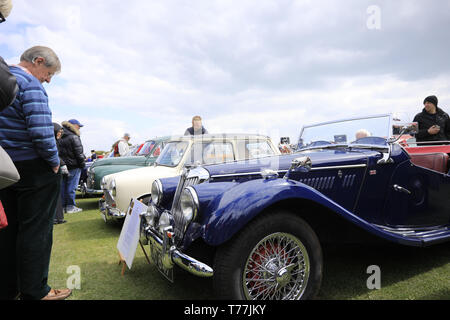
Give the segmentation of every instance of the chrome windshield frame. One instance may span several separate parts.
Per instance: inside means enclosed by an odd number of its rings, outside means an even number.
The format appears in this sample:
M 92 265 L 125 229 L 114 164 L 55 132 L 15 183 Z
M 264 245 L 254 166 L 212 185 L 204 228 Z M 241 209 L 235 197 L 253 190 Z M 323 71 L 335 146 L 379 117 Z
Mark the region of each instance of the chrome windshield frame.
M 321 126 L 325 125 L 352 121 L 370 119 L 387 117 L 388 119 L 388 126 L 389 130 L 388 135 L 388 139 L 393 136 L 392 121 L 393 123 L 393 116 L 390 112 L 386 114 L 381 114 L 368 116 L 364 116 L 349 118 L 318 123 L 310 125 L 303 126 L 300 133 L 299 137 L 297 141 L 297 145 L 301 140 L 305 129 Z M 312 147 L 309 149 L 321 149 L 328 145 Z M 304 148 L 306 149 L 297 150 L 300 151 L 307 150 L 310 148 Z M 333 145 L 336 146 L 338 145 Z

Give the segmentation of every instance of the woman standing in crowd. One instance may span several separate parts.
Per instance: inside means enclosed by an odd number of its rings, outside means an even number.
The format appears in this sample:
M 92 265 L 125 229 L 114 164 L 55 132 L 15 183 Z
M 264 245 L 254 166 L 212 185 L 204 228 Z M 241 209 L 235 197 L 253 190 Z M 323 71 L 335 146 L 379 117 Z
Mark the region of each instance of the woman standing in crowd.
M 80 128 L 84 126 L 76 119 L 70 119 L 72 120 L 62 122 L 63 132 L 62 138 L 59 140 L 58 147 L 60 157 L 64 162 L 67 167 L 69 174 L 63 177 L 61 188 L 62 205 L 66 213 L 76 213 L 83 210 L 80 208 L 76 207 L 75 200 L 76 191 L 82 171 L 85 166 L 85 157 L 82 144 L 80 137 Z
M 62 199 L 61 196 L 59 196 L 56 208 L 56 213 L 55 217 L 54 224 L 61 224 L 67 222 L 64 218 L 64 211 L 62 203 Z M 54 133 L 58 148 L 59 150 L 59 141 L 62 137 L 63 129 L 58 123 L 53 123 L 54 129 Z M 69 173 L 67 167 L 62 159 L 60 157 L 60 161 L 61 173 L 63 176 L 67 176 Z

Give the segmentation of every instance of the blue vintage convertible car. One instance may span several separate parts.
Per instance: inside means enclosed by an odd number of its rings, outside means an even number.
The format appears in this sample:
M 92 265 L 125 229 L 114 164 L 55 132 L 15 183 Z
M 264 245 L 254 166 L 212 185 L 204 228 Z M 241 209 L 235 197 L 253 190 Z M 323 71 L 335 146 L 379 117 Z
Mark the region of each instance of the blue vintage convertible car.
M 147 243 L 153 261 L 164 276 L 173 282 L 173 269 L 176 265 L 189 272 L 202 277 L 212 277 L 217 297 L 229 299 L 311 299 L 317 294 L 321 285 L 323 265 L 322 245 L 328 242 L 390 241 L 407 246 L 428 246 L 450 240 L 450 177 L 447 173 L 448 155 L 444 153 L 426 154 L 410 154 L 392 138 L 392 119 L 388 114 L 370 117 L 325 123 L 302 128 L 300 149 L 293 154 L 209 166 L 187 167 L 181 177 L 155 180 L 151 192 L 152 198 L 147 211 L 141 214 L 141 241 Z M 371 136 L 356 138 L 355 133 L 364 128 Z

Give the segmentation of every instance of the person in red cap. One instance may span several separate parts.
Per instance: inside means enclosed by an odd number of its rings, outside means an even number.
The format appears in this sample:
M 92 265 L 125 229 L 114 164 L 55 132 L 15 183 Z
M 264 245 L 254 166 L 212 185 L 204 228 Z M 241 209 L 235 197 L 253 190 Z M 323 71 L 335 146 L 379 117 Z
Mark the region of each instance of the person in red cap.
M 58 140 L 58 145 L 59 155 L 66 165 L 69 172 L 69 175 L 63 176 L 61 188 L 61 195 L 63 208 L 66 213 L 75 213 L 83 210 L 80 208 L 76 207 L 75 200 L 76 190 L 82 171 L 85 166 L 85 157 L 82 143 L 80 137 L 80 128 L 84 126 L 76 119 L 70 119 L 72 120 L 62 122 L 63 134 L 60 140 Z
M 449 141 L 450 131 L 450 119 L 448 114 L 438 107 L 438 98 L 433 95 L 425 98 L 423 103 L 424 105 L 422 112 L 416 115 L 413 121 L 418 122 L 419 130 L 416 136 L 417 143 L 418 142 L 445 141 Z

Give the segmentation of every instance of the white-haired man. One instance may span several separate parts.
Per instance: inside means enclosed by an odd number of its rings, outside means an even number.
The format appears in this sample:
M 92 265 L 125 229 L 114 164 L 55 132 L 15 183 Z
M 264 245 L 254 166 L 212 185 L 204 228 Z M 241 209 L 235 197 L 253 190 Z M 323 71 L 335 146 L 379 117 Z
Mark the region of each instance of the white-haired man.
M 129 141 L 131 138 L 129 133 L 125 133 L 123 137 L 115 143 L 114 142 L 113 147 L 114 157 L 122 157 L 128 154 L 130 150 L 129 143 Z
M 355 135 L 356 140 L 366 137 L 367 137 L 371 136 L 370 132 L 368 130 L 364 129 L 361 129 L 357 131 Z
M 48 97 L 42 83 L 50 83 L 52 77 L 61 70 L 61 65 L 58 57 L 51 48 L 37 46 L 27 50 L 22 54 L 19 65 L 9 67 L 11 73 L 16 77 L 19 91 L 12 105 L 0 112 L 0 144 L 10 156 L 19 172 L 20 181 L 0 191 L 0 200 L 4 206 L 9 226 L 0 232 L 0 300 L 16 298 L 19 293 L 22 300 L 62 300 L 69 296 L 72 291 L 68 289 L 58 290 L 50 288 L 47 282 L 52 244 L 53 225 L 57 202 L 60 192 L 61 175 L 59 170 L 60 164 L 55 138 L 51 111 L 48 105 Z

